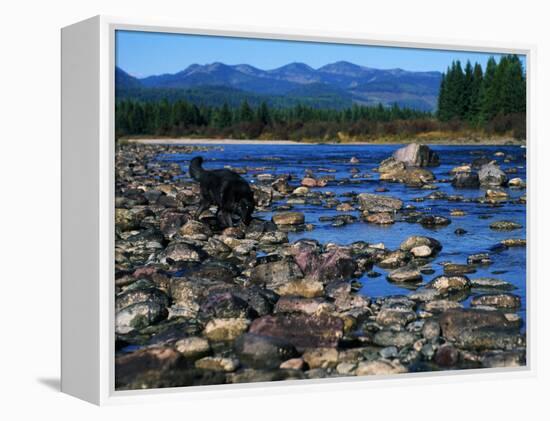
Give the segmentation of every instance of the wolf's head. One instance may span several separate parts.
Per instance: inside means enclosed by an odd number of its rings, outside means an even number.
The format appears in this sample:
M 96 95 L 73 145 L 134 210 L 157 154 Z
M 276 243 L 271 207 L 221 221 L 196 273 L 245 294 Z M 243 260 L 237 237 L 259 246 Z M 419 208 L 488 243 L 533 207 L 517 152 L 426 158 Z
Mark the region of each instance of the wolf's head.
M 239 216 L 241 220 L 245 225 L 249 225 L 252 219 L 252 215 L 254 211 L 255 206 L 254 201 L 247 198 L 242 198 L 239 202 L 236 207 L 235 212 Z
M 199 157 L 194 157 L 191 161 L 189 167 L 189 173 L 191 177 L 192 178 L 197 181 L 199 180 L 202 173 L 204 171 L 202 167 L 203 159 L 201 156 L 197 156 Z

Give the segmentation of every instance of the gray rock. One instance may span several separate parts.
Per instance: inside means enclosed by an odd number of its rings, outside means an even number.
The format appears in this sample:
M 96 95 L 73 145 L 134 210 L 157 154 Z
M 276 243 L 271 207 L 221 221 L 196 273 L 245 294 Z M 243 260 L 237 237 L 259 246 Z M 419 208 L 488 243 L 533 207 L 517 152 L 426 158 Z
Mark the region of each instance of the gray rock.
M 494 278 L 483 277 L 479 278 L 471 279 L 471 288 L 486 289 L 511 290 L 516 287 L 512 284 L 503 280 Z
M 406 266 L 399 268 L 392 271 L 387 276 L 390 281 L 398 283 L 411 282 L 418 282 L 422 281 L 422 276 L 418 268 L 411 266 Z
M 389 359 L 396 358 L 398 355 L 398 351 L 397 347 L 393 346 L 389 346 L 384 348 L 379 351 L 380 356 L 385 359 Z
M 277 368 L 285 361 L 294 357 L 298 356 L 296 349 L 291 343 L 281 338 L 263 336 L 250 333 L 246 333 L 235 340 L 235 350 L 242 364 L 255 368 Z
M 183 262 L 201 262 L 206 257 L 206 253 L 199 248 L 186 243 L 171 243 L 165 250 L 161 259 L 161 262 L 168 262 L 166 263 L 174 262 L 178 263 Z
M 163 307 L 168 307 L 169 303 L 169 298 L 166 293 L 154 287 L 148 286 L 149 287 L 137 288 L 129 288 L 115 297 L 115 311 L 119 311 L 133 304 L 147 301 L 156 303 Z
M 365 211 L 374 212 L 393 212 L 399 210 L 403 207 L 403 202 L 399 199 L 388 196 L 371 194 L 367 193 L 362 193 L 357 196 L 361 210 Z
M 511 221 L 497 221 L 490 224 L 490 228 L 494 230 L 508 231 L 522 228 L 522 225 L 518 223 Z
M 119 334 L 125 334 L 137 329 L 141 329 L 161 320 L 167 316 L 167 309 L 158 303 L 159 302 L 146 301 L 130 305 L 117 312 L 115 318 L 115 331 Z
M 441 330 L 439 323 L 435 320 L 429 319 L 424 324 L 422 328 L 422 335 L 425 339 L 430 340 L 431 340 L 440 336 Z
M 252 268 L 250 275 L 251 282 L 271 289 L 275 289 L 289 282 L 303 278 L 303 274 L 299 266 L 295 263 L 293 259 L 283 259 L 283 260 L 261 264 Z
M 521 298 L 516 295 L 508 293 L 499 293 L 497 294 L 486 294 L 478 296 L 473 298 L 471 302 L 472 306 L 487 306 L 506 309 L 513 309 L 521 307 Z
M 412 321 L 416 319 L 416 313 L 408 308 L 382 308 L 378 314 L 376 318 L 376 322 L 382 326 L 388 326 L 397 324 L 403 326 Z
M 467 277 L 463 276 L 452 276 L 442 275 L 433 279 L 430 283 L 426 285 L 426 289 L 427 288 L 435 289 L 442 293 L 447 293 L 466 290 L 466 289 L 470 288 L 470 281 Z
M 457 337 L 455 341 L 456 345 L 461 348 L 477 350 L 488 350 L 515 349 L 519 347 L 525 346 L 525 338 L 518 333 L 507 329 L 481 328 L 479 329 L 462 331 Z
M 439 157 L 437 153 L 431 150 L 428 146 L 422 144 L 412 143 L 397 150 L 393 153 L 392 157 L 408 166 L 424 167 L 429 166 L 439 166 Z
M 507 176 L 494 161 L 493 161 L 482 166 L 479 170 L 478 174 L 481 186 L 493 187 L 506 185 L 507 180 Z
M 469 255 L 467 259 L 467 264 L 487 265 L 492 263 L 492 259 L 488 253 L 476 253 L 478 254 Z
M 481 359 L 481 363 L 483 367 L 488 368 L 516 367 L 525 366 L 526 364 L 526 354 L 524 350 L 517 350 L 513 351 L 494 351 L 485 353 Z
M 450 340 L 455 340 L 464 332 L 485 328 L 498 329 L 505 329 L 513 327 L 513 323 L 509 322 L 502 312 L 494 311 L 488 311 L 477 309 L 452 309 L 445 312 L 439 316 L 439 322 L 444 337 Z
M 374 336 L 373 340 L 375 344 L 381 346 L 386 347 L 391 346 L 395 346 L 399 348 L 412 345 L 417 339 L 416 335 L 410 332 L 406 331 L 402 331 L 380 330 Z

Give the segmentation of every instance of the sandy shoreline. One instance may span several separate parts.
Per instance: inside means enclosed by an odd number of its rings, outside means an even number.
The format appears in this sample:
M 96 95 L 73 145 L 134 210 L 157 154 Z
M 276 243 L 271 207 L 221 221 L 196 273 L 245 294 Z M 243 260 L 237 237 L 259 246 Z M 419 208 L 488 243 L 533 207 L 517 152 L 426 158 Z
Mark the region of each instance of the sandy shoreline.
M 525 145 L 525 141 L 520 141 L 505 138 L 501 139 L 490 139 L 478 142 L 470 140 L 459 140 L 455 141 L 445 140 L 421 140 L 401 141 L 361 142 L 339 143 L 321 142 L 317 143 L 299 142 L 288 140 L 263 140 L 241 139 L 208 139 L 204 138 L 200 139 L 184 138 L 131 138 L 125 140 L 130 143 L 157 145 L 187 145 L 191 144 L 206 145 L 210 144 L 215 145 L 277 145 L 309 145 L 313 146 L 322 144 L 329 145 L 373 145 L 404 144 L 413 142 L 424 143 L 434 145 Z

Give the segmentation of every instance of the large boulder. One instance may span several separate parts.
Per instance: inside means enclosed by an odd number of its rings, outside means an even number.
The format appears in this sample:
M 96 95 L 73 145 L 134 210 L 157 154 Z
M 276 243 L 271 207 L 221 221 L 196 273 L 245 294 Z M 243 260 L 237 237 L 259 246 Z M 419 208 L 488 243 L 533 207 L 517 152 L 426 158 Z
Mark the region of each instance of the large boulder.
M 507 176 L 494 161 L 484 165 L 480 168 L 478 173 L 479 179 L 481 185 L 487 187 L 491 187 L 502 186 L 506 184 L 507 180 Z
M 298 349 L 321 347 L 336 347 L 343 334 L 344 323 L 341 318 L 325 314 L 311 315 L 296 313 L 282 313 L 278 314 L 265 316 L 254 320 L 249 330 L 250 333 L 284 339 L 291 343 Z
M 392 154 L 394 158 L 408 166 L 424 167 L 437 166 L 439 165 L 439 156 L 427 146 L 422 144 L 412 143 L 399 149 Z

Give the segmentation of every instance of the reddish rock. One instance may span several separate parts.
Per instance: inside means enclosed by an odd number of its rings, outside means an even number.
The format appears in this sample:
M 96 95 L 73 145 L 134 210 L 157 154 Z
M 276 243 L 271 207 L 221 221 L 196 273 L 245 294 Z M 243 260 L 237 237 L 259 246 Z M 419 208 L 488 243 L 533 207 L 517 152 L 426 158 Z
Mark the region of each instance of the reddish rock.
M 457 349 L 452 346 L 448 345 L 444 345 L 438 349 L 435 355 L 434 360 L 438 365 L 445 367 L 451 367 L 457 364 L 459 357 L 459 353 Z
M 249 332 L 261 335 L 285 339 L 299 349 L 321 347 L 336 347 L 340 338 L 342 337 L 344 324 L 341 318 L 324 314 L 315 315 L 295 314 L 277 314 L 272 316 L 268 315 L 254 320 L 249 330 Z

